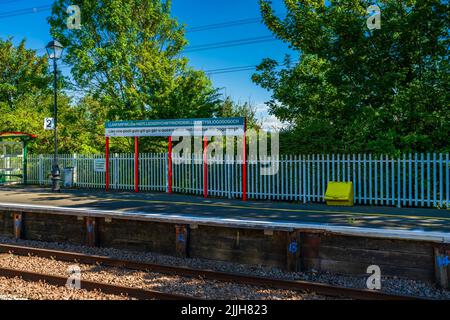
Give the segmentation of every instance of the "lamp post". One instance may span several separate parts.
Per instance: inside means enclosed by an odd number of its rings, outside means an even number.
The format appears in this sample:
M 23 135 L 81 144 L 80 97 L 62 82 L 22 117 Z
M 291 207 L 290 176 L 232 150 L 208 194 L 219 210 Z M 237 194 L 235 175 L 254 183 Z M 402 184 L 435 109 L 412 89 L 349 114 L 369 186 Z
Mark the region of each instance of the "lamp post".
M 58 163 L 58 145 L 57 126 L 58 122 L 57 106 L 57 60 L 61 58 L 62 52 L 64 48 L 58 41 L 54 40 L 47 44 L 46 48 L 49 59 L 53 60 L 54 76 L 54 157 L 52 167 L 52 191 L 56 192 L 60 192 L 60 171 Z

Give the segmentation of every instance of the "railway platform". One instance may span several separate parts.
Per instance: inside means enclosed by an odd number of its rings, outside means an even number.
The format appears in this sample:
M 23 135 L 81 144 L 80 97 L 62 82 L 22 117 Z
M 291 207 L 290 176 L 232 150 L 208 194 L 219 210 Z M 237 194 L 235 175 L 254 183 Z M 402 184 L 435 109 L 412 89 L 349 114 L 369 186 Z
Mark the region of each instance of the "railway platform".
M 368 266 L 379 265 L 384 275 L 436 282 L 441 286 L 448 287 L 449 270 L 447 261 L 450 250 L 450 210 L 357 206 L 348 208 L 296 203 L 229 200 L 177 195 L 146 193 L 108 193 L 101 191 L 69 190 L 56 194 L 47 189 L 34 187 L 22 188 L 0 188 L 0 230 L 0 234 L 33 240 L 82 243 L 89 245 L 153 251 L 159 253 L 277 267 L 294 271 L 317 271 L 364 275 Z

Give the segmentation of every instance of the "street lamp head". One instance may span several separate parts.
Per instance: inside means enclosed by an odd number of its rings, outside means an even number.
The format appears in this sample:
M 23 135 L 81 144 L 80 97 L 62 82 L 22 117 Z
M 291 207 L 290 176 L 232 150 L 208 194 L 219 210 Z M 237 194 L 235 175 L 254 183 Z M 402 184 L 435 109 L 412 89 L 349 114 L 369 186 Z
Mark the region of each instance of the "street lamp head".
M 59 59 L 61 58 L 64 47 L 58 41 L 54 40 L 50 42 L 49 42 L 46 47 L 47 53 L 50 59 Z

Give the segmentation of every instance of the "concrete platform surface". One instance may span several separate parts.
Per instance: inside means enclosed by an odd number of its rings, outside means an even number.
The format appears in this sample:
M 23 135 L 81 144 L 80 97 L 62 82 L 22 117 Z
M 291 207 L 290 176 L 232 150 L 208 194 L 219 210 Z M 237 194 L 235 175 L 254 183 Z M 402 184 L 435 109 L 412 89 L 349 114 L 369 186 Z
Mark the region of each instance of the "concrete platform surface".
M 124 193 L 96 191 L 66 190 L 60 193 L 52 193 L 49 188 L 29 187 L 25 188 L 9 187 L 1 187 L 0 192 L 0 208 L 4 209 L 16 205 L 53 210 L 58 209 L 79 214 L 86 212 L 125 217 L 146 217 L 160 221 L 207 224 L 227 224 L 240 225 L 244 227 L 273 228 L 299 228 L 326 229 L 331 227 L 349 231 L 354 230 L 359 232 L 363 231 L 379 233 L 388 230 L 395 231 L 399 234 L 426 233 L 424 232 L 439 233 L 440 237 L 450 238 L 450 210 L 363 206 L 347 207 L 329 207 L 323 204 L 303 204 L 283 202 L 253 201 L 244 202 L 240 200 L 217 199 L 173 194 L 155 193 Z

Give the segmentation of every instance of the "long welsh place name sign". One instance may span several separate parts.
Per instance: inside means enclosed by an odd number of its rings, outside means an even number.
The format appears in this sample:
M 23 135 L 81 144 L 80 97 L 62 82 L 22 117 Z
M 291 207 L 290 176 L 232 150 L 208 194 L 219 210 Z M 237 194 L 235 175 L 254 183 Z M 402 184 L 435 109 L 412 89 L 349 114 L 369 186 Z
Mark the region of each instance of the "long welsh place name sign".
M 186 135 L 195 136 L 216 135 L 219 133 L 226 136 L 243 136 L 245 128 L 245 118 L 210 118 L 206 119 L 185 119 L 163 120 L 118 121 L 114 122 L 107 122 L 105 125 L 105 133 L 107 137 L 134 137 L 157 136 L 161 137 L 174 136 L 182 136 Z

